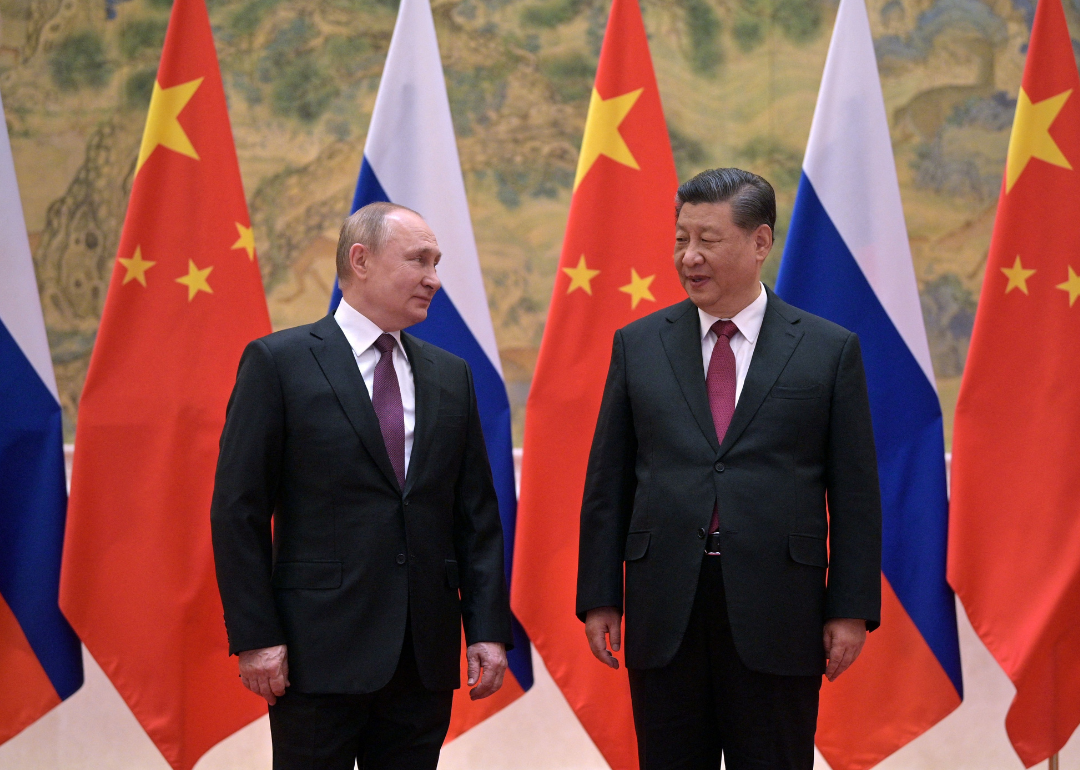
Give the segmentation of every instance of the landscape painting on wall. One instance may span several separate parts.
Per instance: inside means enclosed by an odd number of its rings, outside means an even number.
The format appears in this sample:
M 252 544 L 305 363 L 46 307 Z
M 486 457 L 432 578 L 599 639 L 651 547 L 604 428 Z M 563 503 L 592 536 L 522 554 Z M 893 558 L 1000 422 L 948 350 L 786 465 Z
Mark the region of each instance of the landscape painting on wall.
M 170 0 L 0 0 L 0 85 L 70 441 L 74 433 L 78 400 L 113 264 L 170 8 Z M 520 446 L 523 412 L 555 275 L 580 142 L 609 4 L 607 0 L 431 0 L 488 297 L 514 412 L 515 443 Z M 352 199 L 366 132 L 396 14 L 395 0 L 208 0 L 270 311 L 275 329 L 310 322 L 325 314 L 333 280 L 336 233 Z M 919 286 L 948 434 L 982 278 L 1034 7 L 1031 0 L 867 0 Z M 777 188 L 779 208 L 776 249 L 766 266 L 766 282 L 776 276 L 836 9 L 832 0 L 641 0 L 680 180 L 708 167 L 736 165 L 765 175 Z M 1080 19 L 1080 0 L 1065 0 L 1070 25 Z

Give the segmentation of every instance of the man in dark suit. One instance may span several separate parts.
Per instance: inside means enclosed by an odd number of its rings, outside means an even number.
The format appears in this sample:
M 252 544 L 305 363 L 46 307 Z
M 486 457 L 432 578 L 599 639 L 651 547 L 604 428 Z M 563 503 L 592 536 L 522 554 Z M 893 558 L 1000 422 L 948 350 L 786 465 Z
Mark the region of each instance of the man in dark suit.
M 336 264 L 344 301 L 333 316 L 251 342 L 243 354 L 222 437 L 211 514 L 214 552 L 231 653 L 238 654 L 242 683 L 269 701 L 275 770 L 326 769 L 435 768 L 449 724 L 453 689 L 458 688 L 462 620 L 467 642 L 468 677 L 473 699 L 489 696 L 501 686 L 511 634 L 500 520 L 470 372 L 464 360 L 400 331 L 423 320 L 440 282 L 435 271 L 441 255 L 434 235 L 419 214 L 394 204 L 376 203 L 359 210 L 342 226 Z
M 868 631 L 879 625 L 881 513 L 872 426 L 858 338 L 841 327 L 785 304 L 760 282 L 761 265 L 772 248 L 776 206 L 772 187 L 762 178 L 735 168 L 706 171 L 678 188 L 675 266 L 689 298 L 618 330 L 589 462 L 582 507 L 577 606 L 594 655 L 615 669 L 620 641 L 620 621 L 625 614 L 626 657 L 642 768 L 718 768 L 722 752 L 727 768 L 811 768 L 821 674 L 836 678 L 857 658 Z

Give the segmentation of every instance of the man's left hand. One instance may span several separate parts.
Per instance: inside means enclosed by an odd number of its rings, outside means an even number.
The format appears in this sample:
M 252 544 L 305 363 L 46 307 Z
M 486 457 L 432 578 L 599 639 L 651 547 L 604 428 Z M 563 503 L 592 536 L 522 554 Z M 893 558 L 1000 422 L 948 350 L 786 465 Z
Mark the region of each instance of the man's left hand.
M 858 657 L 865 642 L 867 634 L 866 621 L 861 619 L 836 618 L 826 621 L 824 627 L 824 647 L 828 665 L 825 673 L 830 682 L 840 676 Z
M 470 690 L 470 699 L 477 700 L 488 697 L 500 689 L 507 666 L 505 645 L 501 643 L 489 642 L 477 642 L 467 647 L 468 679 L 469 686 L 477 685 Z

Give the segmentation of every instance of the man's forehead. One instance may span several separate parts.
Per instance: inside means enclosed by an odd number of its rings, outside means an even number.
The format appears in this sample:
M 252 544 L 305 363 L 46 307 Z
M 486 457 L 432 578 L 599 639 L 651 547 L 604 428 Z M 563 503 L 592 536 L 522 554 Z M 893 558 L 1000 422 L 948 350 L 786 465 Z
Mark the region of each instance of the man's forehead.
M 677 227 L 684 228 L 688 226 L 707 227 L 713 226 L 722 227 L 730 221 L 730 203 L 726 201 L 718 203 L 686 203 L 681 208 L 676 222 Z

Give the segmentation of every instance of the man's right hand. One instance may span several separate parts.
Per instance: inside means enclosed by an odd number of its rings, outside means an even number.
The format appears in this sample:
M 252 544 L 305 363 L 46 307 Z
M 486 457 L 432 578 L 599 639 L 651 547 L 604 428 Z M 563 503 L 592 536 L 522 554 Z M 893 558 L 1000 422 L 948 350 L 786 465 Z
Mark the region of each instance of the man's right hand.
M 278 697 L 283 696 L 289 684 L 288 677 L 287 645 L 278 646 L 245 651 L 239 653 L 239 665 L 240 677 L 245 687 L 267 700 L 269 705 L 274 705 Z
M 619 669 L 619 662 L 612 653 L 619 651 L 621 643 L 621 614 L 616 607 L 602 607 L 589 610 L 586 615 L 585 630 L 589 645 L 594 656 L 603 663 L 614 669 Z M 610 638 L 611 652 L 607 647 L 607 638 Z

